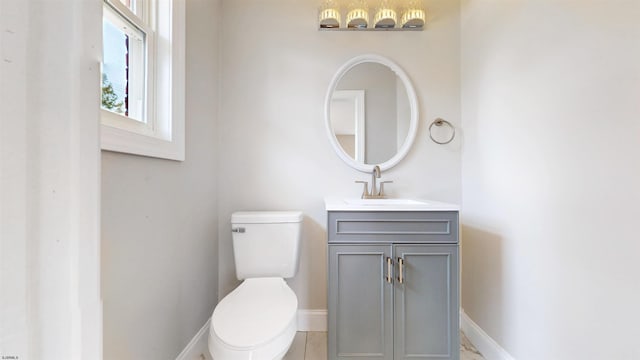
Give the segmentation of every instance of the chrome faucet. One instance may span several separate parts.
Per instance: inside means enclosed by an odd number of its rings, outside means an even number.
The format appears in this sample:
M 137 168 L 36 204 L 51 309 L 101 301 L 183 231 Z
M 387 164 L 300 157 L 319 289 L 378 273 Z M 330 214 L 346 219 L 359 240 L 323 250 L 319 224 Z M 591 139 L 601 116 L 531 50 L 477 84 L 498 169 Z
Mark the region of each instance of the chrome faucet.
M 376 182 L 381 176 L 381 171 L 379 165 L 374 165 L 372 172 L 372 186 L 370 192 L 368 188 L 368 183 L 365 181 L 354 181 L 357 183 L 361 183 L 364 185 L 363 192 L 361 196 L 362 199 L 375 199 L 386 198 L 386 194 L 384 192 L 384 183 L 391 183 L 394 181 L 383 181 L 379 182 L 379 189 L 377 189 Z

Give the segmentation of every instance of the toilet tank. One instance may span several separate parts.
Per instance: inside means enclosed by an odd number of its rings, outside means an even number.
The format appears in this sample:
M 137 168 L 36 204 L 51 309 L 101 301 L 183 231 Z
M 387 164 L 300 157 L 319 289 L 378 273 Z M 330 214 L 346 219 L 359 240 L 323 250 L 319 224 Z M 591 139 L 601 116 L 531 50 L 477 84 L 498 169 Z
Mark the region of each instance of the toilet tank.
M 296 211 L 250 211 L 246 212 L 236 212 L 232 214 L 232 227 L 233 247 L 237 279 L 242 280 L 247 278 L 266 277 L 274 277 L 291 278 L 296 274 L 298 269 L 301 240 L 301 231 L 303 216 L 302 212 Z

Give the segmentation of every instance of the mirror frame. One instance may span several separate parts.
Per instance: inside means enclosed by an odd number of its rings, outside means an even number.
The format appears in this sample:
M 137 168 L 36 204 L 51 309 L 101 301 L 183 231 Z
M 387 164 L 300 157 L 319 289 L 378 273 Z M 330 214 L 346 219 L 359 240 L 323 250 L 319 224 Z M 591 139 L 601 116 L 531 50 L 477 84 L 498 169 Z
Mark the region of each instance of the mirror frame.
M 346 164 L 359 171 L 368 173 L 372 171 L 374 166 L 378 165 L 381 171 L 385 171 L 395 166 L 407 155 L 413 144 L 417 134 L 418 122 L 419 117 L 416 93 L 407 75 L 399 66 L 389 59 L 379 55 L 371 54 L 365 54 L 354 57 L 341 66 L 332 79 L 325 97 L 325 105 L 324 114 L 326 131 L 331 144 L 337 154 Z M 380 164 L 370 164 L 358 163 L 345 152 L 340 145 L 333 131 L 330 116 L 330 109 L 332 97 L 338 83 L 347 72 L 356 66 L 363 63 L 376 63 L 384 65 L 391 69 L 401 80 L 405 87 L 408 98 L 411 114 L 409 128 L 406 139 L 395 155 L 390 159 Z

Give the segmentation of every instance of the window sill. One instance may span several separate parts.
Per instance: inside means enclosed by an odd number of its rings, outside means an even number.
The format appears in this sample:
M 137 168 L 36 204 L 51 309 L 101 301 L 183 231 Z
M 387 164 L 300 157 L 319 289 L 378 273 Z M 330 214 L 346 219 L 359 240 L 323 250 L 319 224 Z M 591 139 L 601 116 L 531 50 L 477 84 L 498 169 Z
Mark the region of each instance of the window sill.
M 102 124 L 101 127 L 101 144 L 102 150 L 133 154 L 138 155 L 166 159 L 180 161 L 185 161 L 184 130 L 174 132 L 174 138 L 170 141 L 146 135 L 139 134 Z

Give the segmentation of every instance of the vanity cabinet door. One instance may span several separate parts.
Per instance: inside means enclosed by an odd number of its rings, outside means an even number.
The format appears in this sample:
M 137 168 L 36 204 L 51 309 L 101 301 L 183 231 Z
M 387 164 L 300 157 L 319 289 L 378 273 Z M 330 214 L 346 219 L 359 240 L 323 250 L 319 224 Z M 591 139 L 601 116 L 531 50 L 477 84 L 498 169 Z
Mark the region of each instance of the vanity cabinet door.
M 393 359 L 393 282 L 388 282 L 386 277 L 388 273 L 388 262 L 392 257 L 392 247 L 388 245 L 330 245 L 328 249 L 329 264 L 328 315 L 328 353 L 329 359 Z
M 394 245 L 394 255 L 398 268 L 395 284 L 394 300 L 395 304 L 395 325 L 394 344 L 396 360 L 404 359 L 459 360 L 459 335 L 458 331 L 459 315 L 458 282 L 458 245 L 424 245 Z M 400 273 L 400 265 L 402 269 L 402 283 L 398 280 Z

